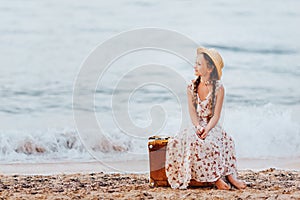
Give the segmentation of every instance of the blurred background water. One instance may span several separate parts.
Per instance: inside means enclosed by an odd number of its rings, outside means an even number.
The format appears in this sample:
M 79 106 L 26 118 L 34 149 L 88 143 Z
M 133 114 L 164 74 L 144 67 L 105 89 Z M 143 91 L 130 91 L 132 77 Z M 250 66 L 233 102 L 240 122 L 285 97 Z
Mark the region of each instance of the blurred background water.
M 18 0 L 8 1 L 0 0 L 0 122 L 0 163 L 21 162 L 55 162 L 61 160 L 88 160 L 92 159 L 79 140 L 73 119 L 72 106 L 73 85 L 82 62 L 97 45 L 121 32 L 142 27 L 155 27 L 177 31 L 191 38 L 201 45 L 218 49 L 223 57 L 225 64 L 222 79 L 226 90 L 224 127 L 235 139 L 238 157 L 242 158 L 289 157 L 300 157 L 300 78 L 300 31 L 298 27 L 300 20 L 300 2 L 295 0 L 279 1 L 251 1 L 247 2 L 218 0 L 219 1 L 160 1 L 156 0 L 122 1 L 39 1 L 29 0 L 25 2 Z M 136 92 L 129 106 L 133 121 L 139 126 L 149 123 L 149 109 L 155 104 L 161 104 L 166 108 L 168 115 L 167 123 L 160 133 L 152 134 L 172 135 L 177 128 L 179 117 L 176 100 L 169 92 L 159 87 L 150 87 Z M 166 63 L 173 66 L 188 80 L 195 78 L 193 68 L 174 56 L 157 52 L 138 52 L 132 56 L 114 65 L 132 65 L 131 60 L 143 56 L 157 63 Z M 103 117 L 108 132 L 116 137 L 120 146 L 135 152 L 143 152 L 142 156 L 134 159 L 147 159 L 147 139 L 136 140 L 126 136 L 121 136 L 112 119 Z M 110 100 L 109 93 L 104 92 L 97 93 L 97 105 L 96 112 L 104 116 L 111 111 L 109 106 L 102 106 Z M 105 79 L 112 79 L 122 75 L 120 70 L 105 74 Z M 114 148 L 112 147 L 103 152 L 103 157 L 111 158 Z M 169 74 L 163 74 L 166 78 Z

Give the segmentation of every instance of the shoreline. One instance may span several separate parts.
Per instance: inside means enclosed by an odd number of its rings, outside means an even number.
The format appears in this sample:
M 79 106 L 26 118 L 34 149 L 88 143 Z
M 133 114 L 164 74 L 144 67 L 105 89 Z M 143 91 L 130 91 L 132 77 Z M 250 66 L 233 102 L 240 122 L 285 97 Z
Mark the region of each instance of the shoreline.
M 7 199 L 270 199 L 300 199 L 300 171 L 288 171 L 271 168 L 269 169 L 256 172 L 249 170 L 239 170 L 239 178 L 247 183 L 247 188 L 243 190 L 238 190 L 233 188 L 228 191 L 218 190 L 213 187 L 190 187 L 185 190 L 175 189 L 168 187 L 157 187 L 153 188 L 149 186 L 149 173 L 139 174 L 122 174 L 118 173 L 110 174 L 101 172 L 99 173 L 86 173 L 47 175 L 0 175 L 0 198 Z
M 98 173 L 100 172 L 109 173 L 138 174 L 149 173 L 149 160 L 122 161 L 114 161 L 102 163 L 96 160 L 94 161 L 75 162 L 73 161 L 65 161 L 42 163 L 14 163 L 0 164 L 0 174 L 5 175 L 50 175 L 61 174 L 84 173 Z M 238 159 L 237 165 L 239 170 L 249 170 L 256 171 L 263 170 L 271 168 L 275 168 L 279 170 L 285 170 L 300 171 L 300 158 L 296 158 L 264 159 L 250 159 L 245 158 L 241 159 Z

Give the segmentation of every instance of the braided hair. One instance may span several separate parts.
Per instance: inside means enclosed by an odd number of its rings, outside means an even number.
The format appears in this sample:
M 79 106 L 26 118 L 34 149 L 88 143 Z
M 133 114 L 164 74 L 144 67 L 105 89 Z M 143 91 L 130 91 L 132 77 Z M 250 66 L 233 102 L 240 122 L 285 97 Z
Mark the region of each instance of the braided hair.
M 210 117 L 210 118 L 214 115 L 215 103 L 215 98 L 216 82 L 219 78 L 216 66 L 215 65 L 211 58 L 205 53 L 202 53 L 204 57 L 204 58 L 207 62 L 207 67 L 213 70 L 210 75 L 210 80 L 212 83 L 213 88 L 211 100 L 211 104 L 209 108 L 211 109 L 212 113 Z M 193 83 L 194 88 L 193 93 L 193 104 L 196 110 L 197 102 L 197 93 L 198 87 L 200 83 L 201 79 L 201 76 L 198 76 L 196 80 Z
M 195 80 L 193 84 L 194 84 L 193 91 L 193 104 L 196 110 L 197 102 L 197 93 L 198 87 L 200 83 L 201 79 L 201 76 L 198 76 L 196 80 Z

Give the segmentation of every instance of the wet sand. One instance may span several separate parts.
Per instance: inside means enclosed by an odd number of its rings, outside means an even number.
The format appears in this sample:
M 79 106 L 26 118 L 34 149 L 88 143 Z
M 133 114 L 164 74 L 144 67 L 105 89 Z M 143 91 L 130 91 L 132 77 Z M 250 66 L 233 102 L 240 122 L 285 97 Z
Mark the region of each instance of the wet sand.
M 205 188 L 189 188 L 185 190 L 173 189 L 169 187 L 163 187 L 151 188 L 149 185 L 149 173 L 135 174 L 113 173 L 105 173 L 101 172 L 97 173 L 55 174 L 57 175 L 0 175 L 0 197 L 4 199 L 300 199 L 300 172 L 295 170 L 280 170 L 271 168 L 261 171 L 243 170 L 239 171 L 239 178 L 247 182 L 249 186 L 243 190 L 238 190 L 233 188 L 229 191 L 221 191 L 211 187 Z
M 89 173 L 98 173 L 96 172 L 112 173 L 116 172 L 123 173 L 149 173 L 149 160 L 136 160 L 134 161 L 121 161 L 101 162 L 97 161 L 83 162 L 66 162 L 38 163 L 18 163 L 0 164 L 0 174 L 11 175 L 52 175 L 56 174 Z M 300 171 L 300 158 L 291 158 L 269 159 L 244 159 L 238 159 L 238 169 L 242 170 L 246 170 L 248 169 L 256 171 L 272 168 L 288 170 L 296 170 Z

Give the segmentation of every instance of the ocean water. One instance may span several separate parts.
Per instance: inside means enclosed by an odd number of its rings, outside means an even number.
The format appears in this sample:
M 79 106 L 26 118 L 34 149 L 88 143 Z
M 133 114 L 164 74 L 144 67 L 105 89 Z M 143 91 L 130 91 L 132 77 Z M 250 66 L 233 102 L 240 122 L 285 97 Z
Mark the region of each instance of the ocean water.
M 70 161 L 88 161 L 94 159 L 82 141 L 84 137 L 78 132 L 73 118 L 72 99 L 74 83 L 83 62 L 95 47 L 110 38 L 125 31 L 146 27 L 153 27 L 175 31 L 192 39 L 201 45 L 218 49 L 223 57 L 225 64 L 222 80 L 225 87 L 224 115 L 222 122 L 224 128 L 235 140 L 238 158 L 278 158 L 285 157 L 300 158 L 300 63 L 300 31 L 297 27 L 300 21 L 300 2 L 292 0 L 283 1 L 257 1 L 245 2 L 220 0 L 203 2 L 195 1 L 116 1 L 112 2 L 102 1 L 28 1 L 24 2 L 16 1 L 0 1 L 0 134 L 0 163 L 47 162 Z M 106 138 L 94 140 L 93 147 L 98 159 L 113 160 L 147 159 L 147 138 L 151 135 L 174 135 L 179 127 L 181 116 L 177 98 L 166 88 L 159 85 L 138 85 L 139 89 L 133 92 L 128 102 L 128 112 L 134 125 L 138 127 L 147 127 L 152 122 L 150 110 L 158 104 L 164 109 L 164 121 L 159 131 L 137 132 L 130 134 L 124 134 L 115 123 L 111 106 L 112 91 L 118 80 L 136 65 L 151 62 L 170 66 L 187 81 L 195 78 L 192 66 L 176 56 L 160 51 L 140 50 L 117 60 L 103 76 L 104 88 L 98 88 L 95 92 L 95 110 L 85 110 L 95 113 L 102 125 Z M 139 74 L 140 79 L 150 76 L 166 79 L 172 79 L 168 73 L 158 73 L 154 70 L 149 74 Z M 128 95 L 129 90 L 119 90 L 120 94 Z M 186 94 L 183 90 L 181 96 Z

